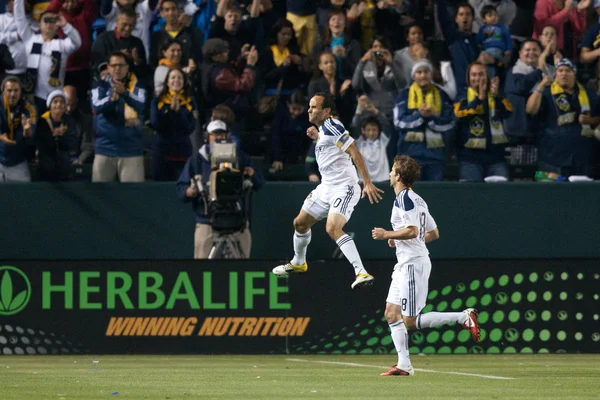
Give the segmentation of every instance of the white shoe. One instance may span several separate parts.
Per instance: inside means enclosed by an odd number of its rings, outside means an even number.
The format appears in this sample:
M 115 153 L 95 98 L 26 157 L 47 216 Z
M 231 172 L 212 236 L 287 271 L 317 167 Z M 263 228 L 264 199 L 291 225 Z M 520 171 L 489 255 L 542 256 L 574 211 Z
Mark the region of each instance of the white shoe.
M 467 317 L 465 321 L 462 325 L 464 329 L 469 330 L 471 334 L 473 339 L 478 343 L 481 339 L 481 335 L 477 317 L 479 312 L 473 308 L 468 308 L 463 311 Z
M 359 289 L 363 287 L 372 285 L 374 278 L 373 276 L 367 273 L 362 273 L 357 275 L 356 274 L 356 278 L 354 282 L 352 283 L 351 288 L 354 289 Z
M 293 273 L 302 273 L 307 271 L 308 267 L 307 263 L 306 262 L 300 265 L 294 265 L 290 262 L 276 267 L 271 271 L 276 275 L 285 276 L 289 275 Z

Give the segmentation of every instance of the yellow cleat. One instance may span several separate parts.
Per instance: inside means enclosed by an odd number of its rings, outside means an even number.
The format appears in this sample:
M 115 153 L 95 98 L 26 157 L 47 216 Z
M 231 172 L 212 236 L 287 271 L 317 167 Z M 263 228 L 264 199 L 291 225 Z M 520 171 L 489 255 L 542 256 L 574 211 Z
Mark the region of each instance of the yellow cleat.
M 274 274 L 282 276 L 286 276 L 295 273 L 301 273 L 306 272 L 308 268 L 308 264 L 306 262 L 300 265 L 293 265 L 290 261 L 289 263 L 277 266 L 272 271 Z

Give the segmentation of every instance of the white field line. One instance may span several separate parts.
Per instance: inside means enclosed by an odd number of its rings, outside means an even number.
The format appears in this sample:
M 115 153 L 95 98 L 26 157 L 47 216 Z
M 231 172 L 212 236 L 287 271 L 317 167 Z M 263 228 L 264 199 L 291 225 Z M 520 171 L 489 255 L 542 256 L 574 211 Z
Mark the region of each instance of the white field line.
M 438 371 L 434 370 L 424 369 L 415 368 L 414 370 L 419 372 L 432 373 L 467 376 L 487 379 L 508 380 L 513 380 L 517 378 L 499 376 L 468 373 L 457 372 L 447 371 Z M 345 362 L 327 361 L 307 360 L 303 359 L 287 358 L 286 361 L 299 362 L 317 363 L 324 364 L 328 364 L 349 366 L 356 367 L 365 367 L 383 369 L 389 369 L 389 367 Z

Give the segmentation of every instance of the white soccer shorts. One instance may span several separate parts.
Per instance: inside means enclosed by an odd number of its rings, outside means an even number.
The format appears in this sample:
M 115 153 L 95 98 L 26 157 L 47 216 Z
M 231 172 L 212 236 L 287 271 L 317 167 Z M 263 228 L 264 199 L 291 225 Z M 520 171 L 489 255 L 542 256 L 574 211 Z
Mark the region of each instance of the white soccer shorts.
M 352 185 L 331 186 L 320 184 L 308 195 L 303 204 L 302 209 L 317 220 L 322 220 L 332 213 L 342 214 L 348 222 L 356 205 L 360 199 L 361 193 L 361 188 L 358 184 Z
M 386 301 L 401 307 L 401 312 L 403 316 L 416 317 L 422 310 L 425 307 L 428 293 L 428 282 L 431 270 L 431 261 L 427 258 L 421 258 L 418 263 L 409 263 L 401 265 L 397 264 L 392 275 L 392 280 Z

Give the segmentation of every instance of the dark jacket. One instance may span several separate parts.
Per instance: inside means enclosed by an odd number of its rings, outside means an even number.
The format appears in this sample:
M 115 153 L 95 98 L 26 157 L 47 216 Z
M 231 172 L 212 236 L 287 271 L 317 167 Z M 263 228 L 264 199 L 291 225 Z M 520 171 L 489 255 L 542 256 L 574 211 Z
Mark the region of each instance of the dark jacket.
M 26 161 L 26 145 L 32 140 L 23 136 L 23 130 L 21 122 L 21 115 L 24 114 L 26 118 L 30 118 L 33 125 L 34 136 L 35 134 L 35 125 L 37 121 L 37 111 L 34 105 L 30 101 L 23 99 L 11 110 L 13 116 L 12 121 L 13 125 L 12 134 L 9 126 L 9 122 L 5 108 L 3 99 L 0 95 L 0 125 L 1 133 L 6 133 L 11 139 L 16 141 L 16 145 L 8 145 L 0 141 L 0 164 L 9 167 L 14 166 Z
M 342 79 L 352 79 L 355 69 L 361 58 L 361 50 L 360 45 L 357 41 L 346 36 L 344 39 L 344 47 L 347 55 L 341 59 L 341 65 L 338 65 L 338 74 L 341 74 Z M 313 55 L 318 63 L 319 55 L 323 52 L 331 52 L 331 48 L 329 43 L 316 42 Z
M 306 134 L 307 129 L 311 126 L 306 112 L 296 118 L 292 117 L 286 104 L 282 104 L 277 108 L 271 128 L 272 142 L 272 161 L 281 161 L 284 163 L 298 163 L 298 158 L 306 154 L 310 140 Z
M 92 109 L 95 116 L 94 122 L 96 139 L 95 144 L 96 154 L 112 157 L 130 157 L 143 155 L 143 126 L 141 122 L 144 121 L 143 115 L 146 93 L 139 81 L 131 94 L 127 92 L 116 101 L 110 100 L 113 93 L 111 85 L 106 79 L 98 82 L 92 91 Z M 125 122 L 125 104 L 137 112 L 140 123 L 132 127 L 126 127 Z
M 226 40 L 229 44 L 229 59 L 233 61 L 237 61 L 240 55 L 242 46 L 245 44 L 254 44 L 258 30 L 260 26 L 260 18 L 249 18 L 246 20 L 242 21 L 236 33 L 233 35 L 226 31 L 224 25 L 224 18 L 216 16 L 212 23 L 210 33 L 210 38 L 220 38 Z
M 259 58 L 260 67 L 265 87 L 268 91 L 276 89 L 281 78 L 283 78 L 282 87 L 282 91 L 292 91 L 300 88 L 300 87 L 303 82 L 303 74 L 300 70 L 299 66 L 293 63 L 288 66 L 276 66 L 274 60 L 273 53 L 269 45 Z M 291 54 L 299 54 L 298 50 L 293 48 L 289 50 Z M 275 94 L 269 92 L 268 95 Z
M 208 187 L 207 185 L 212 171 L 209 159 L 209 145 L 204 145 L 188 159 L 177 182 L 178 195 L 181 200 L 185 202 L 191 202 L 195 214 L 196 222 L 202 224 L 207 224 L 209 221 L 207 195 Z M 192 184 L 194 179 L 200 179 L 204 190 L 194 198 L 190 198 L 186 196 L 186 191 Z M 237 145 L 239 166 L 241 170 L 248 166 L 254 167 L 251 158 L 241 151 L 239 145 Z M 259 170 L 255 170 L 255 172 L 251 179 L 253 184 L 253 191 L 259 190 L 265 183 L 264 178 Z M 249 204 L 245 204 L 246 212 Z
M 195 129 L 197 123 L 192 112 L 196 110 L 196 106 L 192 99 L 191 110 L 182 105 L 177 113 L 171 109 L 169 104 L 163 104 L 159 98 L 153 98 L 150 110 L 150 121 L 157 134 L 154 136 L 153 145 L 153 155 L 160 155 L 168 157 L 185 159 L 191 156 L 192 150 L 190 135 Z
M 542 80 L 542 71 L 536 68 L 533 72 L 527 74 L 519 73 L 520 70 L 515 66 L 508 71 L 505 80 L 505 94 L 507 98 L 513 105 L 513 112 L 506 120 L 507 133 L 509 136 L 526 137 L 534 137 L 536 133 L 534 118 L 527 115 L 525 110 L 527 101 L 535 85 Z
M 350 126 L 353 117 L 356 104 L 356 97 L 351 86 L 343 95 L 340 95 L 340 89 L 343 82 L 341 79 L 336 79 L 335 98 L 336 107 L 341 120 L 345 126 Z M 308 87 L 308 99 L 318 92 L 324 92 L 329 93 L 330 91 L 329 83 L 325 77 L 321 76 L 321 77 L 311 80 Z
M 65 114 L 59 122 L 52 120 L 48 112 L 41 116 L 36 132 L 35 140 L 38 151 L 40 173 L 42 180 L 53 181 L 70 179 L 71 153 L 76 150 L 77 146 L 76 126 L 74 120 Z M 66 132 L 60 136 L 53 136 L 53 129 L 59 128 L 63 124 L 68 127 Z

